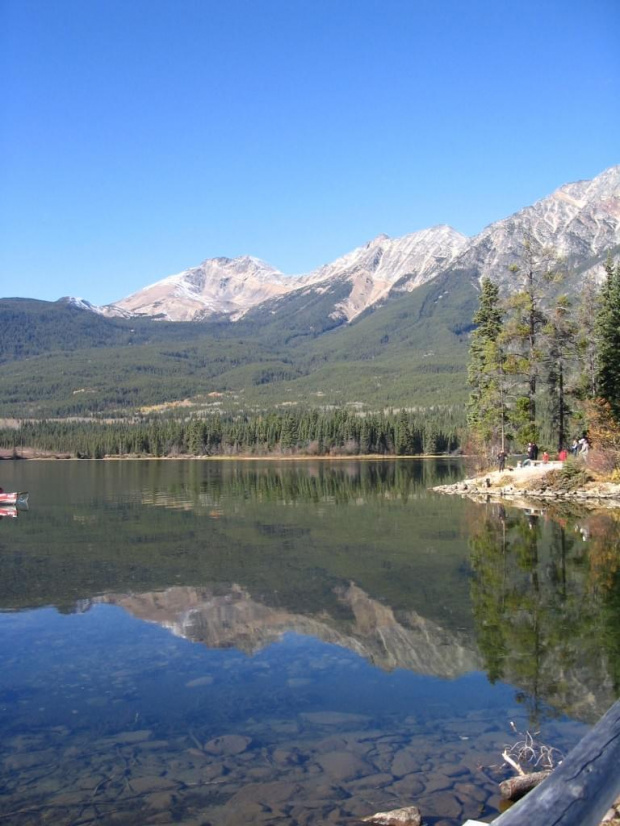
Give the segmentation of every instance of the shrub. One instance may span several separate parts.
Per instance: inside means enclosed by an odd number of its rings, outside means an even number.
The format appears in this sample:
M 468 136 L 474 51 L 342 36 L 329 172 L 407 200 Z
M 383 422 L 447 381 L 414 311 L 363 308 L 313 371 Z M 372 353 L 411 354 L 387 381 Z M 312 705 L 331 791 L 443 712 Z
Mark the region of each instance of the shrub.
M 562 468 L 550 472 L 547 476 L 545 480 L 548 486 L 561 491 L 573 491 L 582 487 L 591 480 L 583 463 L 576 459 L 567 459 Z
M 588 465 L 598 472 L 612 477 L 617 475 L 620 470 L 620 428 L 614 419 L 609 404 L 601 399 L 595 399 L 587 404 L 586 413 L 589 429 L 589 434 L 594 448 L 588 458 Z

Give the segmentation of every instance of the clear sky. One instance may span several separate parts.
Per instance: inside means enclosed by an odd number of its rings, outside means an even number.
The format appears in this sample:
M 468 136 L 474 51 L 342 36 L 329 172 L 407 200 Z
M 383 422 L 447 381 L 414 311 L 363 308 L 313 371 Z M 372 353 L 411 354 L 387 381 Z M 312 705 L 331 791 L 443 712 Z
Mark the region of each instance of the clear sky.
M 81 296 L 97 304 L 108 303 L 210 257 L 252 254 L 291 274 L 310 271 L 384 232 L 394 237 L 443 222 L 469 235 L 546 195 L 566 182 L 592 177 L 620 161 L 620 0 L 0 0 L 0 296 L 25 296 L 53 300 L 65 295 Z

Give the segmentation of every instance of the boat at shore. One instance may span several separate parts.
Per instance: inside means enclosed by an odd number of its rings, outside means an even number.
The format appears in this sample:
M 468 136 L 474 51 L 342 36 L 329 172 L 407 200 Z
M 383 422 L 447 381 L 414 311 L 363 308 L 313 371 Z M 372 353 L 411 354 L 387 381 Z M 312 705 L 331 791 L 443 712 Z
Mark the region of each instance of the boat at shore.
M 23 491 L 21 492 L 0 492 L 0 507 L 5 506 L 27 506 L 29 493 Z

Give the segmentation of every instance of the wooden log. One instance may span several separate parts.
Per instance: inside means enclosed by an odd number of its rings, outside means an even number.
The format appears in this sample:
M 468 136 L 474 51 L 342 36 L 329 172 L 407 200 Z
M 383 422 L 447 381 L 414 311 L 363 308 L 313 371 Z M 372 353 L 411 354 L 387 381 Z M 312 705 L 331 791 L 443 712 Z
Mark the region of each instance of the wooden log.
M 620 792 L 620 701 L 617 701 L 599 722 L 578 744 L 545 782 L 538 786 L 493 822 L 493 826 L 593 826 L 598 826 L 608 809 Z
M 552 770 L 546 770 L 517 776 L 504 781 L 500 783 L 500 791 L 503 798 L 510 801 L 517 801 L 551 775 Z

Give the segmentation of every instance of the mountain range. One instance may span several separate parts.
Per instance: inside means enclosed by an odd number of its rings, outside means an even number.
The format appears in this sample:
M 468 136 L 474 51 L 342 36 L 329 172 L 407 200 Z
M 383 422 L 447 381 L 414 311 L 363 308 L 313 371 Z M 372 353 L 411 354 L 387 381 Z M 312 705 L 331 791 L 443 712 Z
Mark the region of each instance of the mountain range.
M 448 226 L 438 226 L 392 239 L 382 235 L 333 262 L 302 276 L 287 276 L 254 257 L 215 258 L 160 281 L 110 305 L 97 308 L 84 299 L 65 298 L 53 303 L 26 299 L 0 299 L 0 416 L 26 417 L 79 415 L 182 402 L 208 409 L 261 409 L 282 405 L 351 405 L 374 409 L 405 406 L 462 405 L 467 397 L 466 367 L 472 319 L 478 304 L 480 279 L 488 275 L 509 293 L 516 281 L 510 266 L 520 264 L 525 240 L 560 254 L 566 276 L 562 289 L 577 295 L 586 277 L 602 278 L 605 256 L 620 252 L 620 165 L 591 180 L 568 184 L 541 200 L 467 238 Z
M 587 274 L 607 252 L 620 244 L 620 165 L 607 170 L 593 180 L 567 184 L 539 202 L 489 226 L 473 238 L 468 238 L 450 227 L 441 225 L 396 238 L 380 235 L 365 245 L 305 275 L 288 277 L 266 263 L 250 256 L 235 258 L 214 258 L 157 282 L 113 304 L 97 309 L 108 316 L 147 316 L 173 321 L 220 319 L 238 321 L 260 306 L 277 315 L 285 306 L 290 312 L 292 299 L 301 305 L 328 292 L 333 299 L 325 309 L 328 317 L 339 323 L 350 323 L 365 311 L 405 292 L 410 292 L 448 271 L 475 273 L 479 279 L 487 275 L 509 287 L 510 266 L 517 263 L 524 240 L 529 238 L 543 247 L 550 247 L 563 258 L 568 269 L 579 268 L 582 275 Z

